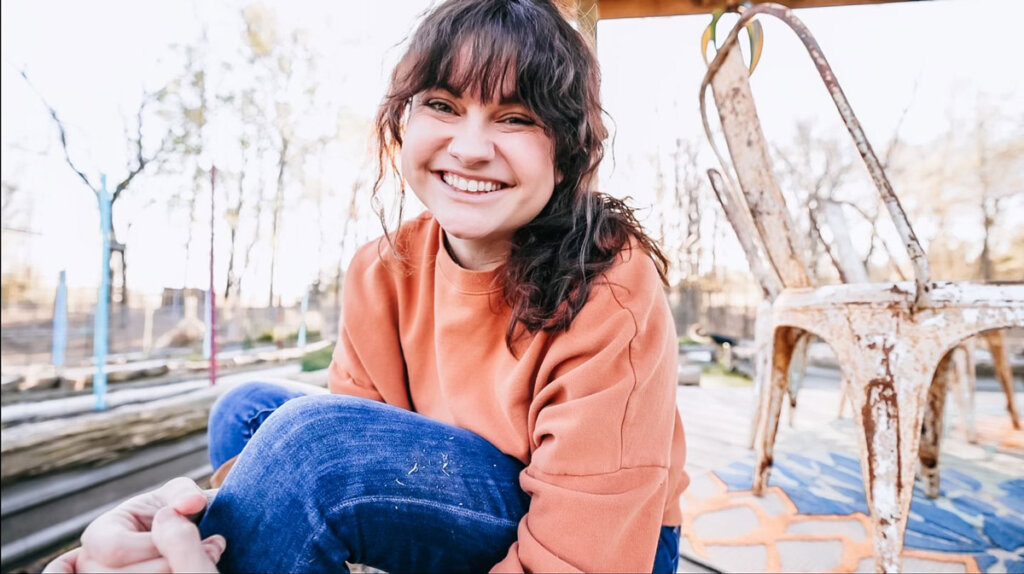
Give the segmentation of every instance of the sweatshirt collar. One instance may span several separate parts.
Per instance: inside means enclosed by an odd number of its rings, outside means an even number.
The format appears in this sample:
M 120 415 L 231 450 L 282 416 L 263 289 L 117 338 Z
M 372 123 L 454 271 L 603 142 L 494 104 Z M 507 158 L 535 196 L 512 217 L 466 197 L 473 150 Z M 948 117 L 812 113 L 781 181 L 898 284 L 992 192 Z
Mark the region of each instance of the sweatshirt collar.
M 431 222 L 436 228 L 434 236 L 437 242 L 437 253 L 436 257 L 437 265 L 440 275 L 459 291 L 468 294 L 486 294 L 501 290 L 497 281 L 501 266 L 494 269 L 485 271 L 476 271 L 465 269 L 453 260 L 444 244 L 444 232 L 435 218 Z

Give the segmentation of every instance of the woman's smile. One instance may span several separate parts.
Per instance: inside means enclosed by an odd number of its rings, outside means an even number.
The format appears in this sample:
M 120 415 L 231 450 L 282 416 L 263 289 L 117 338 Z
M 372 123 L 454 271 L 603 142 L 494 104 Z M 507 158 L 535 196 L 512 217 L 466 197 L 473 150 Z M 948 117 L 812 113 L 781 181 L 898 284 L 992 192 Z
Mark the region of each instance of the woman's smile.
M 508 185 L 502 182 L 477 178 L 467 177 L 448 171 L 441 171 L 437 172 L 443 181 L 451 187 L 459 191 L 468 192 L 474 194 L 495 192 L 508 187 Z
M 514 189 L 506 184 L 492 180 L 469 178 L 446 171 L 439 171 L 434 174 L 438 185 L 444 188 L 447 194 L 453 201 L 466 204 L 476 204 L 496 201 L 506 194 Z

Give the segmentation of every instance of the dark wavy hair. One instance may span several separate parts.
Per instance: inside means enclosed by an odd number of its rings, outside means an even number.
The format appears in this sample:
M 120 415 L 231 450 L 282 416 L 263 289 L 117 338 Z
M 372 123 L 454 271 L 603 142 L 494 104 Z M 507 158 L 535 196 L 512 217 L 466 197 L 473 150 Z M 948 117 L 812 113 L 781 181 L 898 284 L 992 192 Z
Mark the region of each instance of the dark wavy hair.
M 667 260 L 654 240 L 647 236 L 626 202 L 593 190 L 608 133 L 602 121 L 599 68 L 591 45 L 574 29 L 551 0 L 448 0 L 429 13 L 413 35 L 409 47 L 396 66 L 376 119 L 379 168 L 373 193 L 375 200 L 388 170 L 398 174 L 397 154 L 401 147 L 404 123 L 411 99 L 424 90 L 440 87 L 486 96 L 509 96 L 497 92 L 506 86 L 506 75 L 514 74 L 514 97 L 538 117 L 554 145 L 554 164 L 562 179 L 555 186 L 551 199 L 536 218 L 514 233 L 510 255 L 499 276 L 504 299 L 513 312 L 505 337 L 510 350 L 520 325 L 529 332 L 565 330 L 586 303 L 595 279 L 610 266 L 632 237 L 653 260 L 666 285 Z M 390 245 L 395 249 L 380 202 L 376 207 Z M 473 61 L 459 63 L 458 56 L 470 53 Z M 406 189 L 400 177 L 400 207 Z

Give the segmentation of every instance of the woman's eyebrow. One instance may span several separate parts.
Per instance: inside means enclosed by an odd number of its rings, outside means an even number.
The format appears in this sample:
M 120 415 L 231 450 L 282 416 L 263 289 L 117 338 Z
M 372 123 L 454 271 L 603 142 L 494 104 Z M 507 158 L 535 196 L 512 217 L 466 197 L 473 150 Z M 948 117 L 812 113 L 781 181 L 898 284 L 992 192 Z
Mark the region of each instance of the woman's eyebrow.
M 506 94 L 501 97 L 498 104 L 505 106 L 525 106 L 525 104 L 518 94 L 513 93 L 511 94 Z
M 447 82 L 441 82 L 427 89 L 427 91 L 432 90 L 437 90 L 444 91 L 456 98 L 461 98 L 462 96 L 461 91 L 448 84 Z
M 452 86 L 446 82 L 442 81 L 424 90 L 426 93 L 433 90 L 446 92 L 456 99 L 462 99 L 463 96 L 462 91 Z M 504 106 L 521 106 L 526 107 L 525 103 L 516 92 L 502 94 L 497 105 Z

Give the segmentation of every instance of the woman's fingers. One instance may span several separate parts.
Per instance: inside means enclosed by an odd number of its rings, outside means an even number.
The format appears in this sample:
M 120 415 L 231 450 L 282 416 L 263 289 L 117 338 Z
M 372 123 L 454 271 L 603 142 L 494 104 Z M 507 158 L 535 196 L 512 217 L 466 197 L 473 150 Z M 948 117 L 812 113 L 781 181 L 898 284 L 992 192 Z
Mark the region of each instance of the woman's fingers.
M 171 507 L 166 507 L 157 512 L 153 521 L 152 535 L 154 543 L 170 565 L 172 572 L 217 572 L 216 562 L 210 554 L 219 554 L 223 551 L 220 545 L 223 541 L 223 537 L 211 537 L 206 544 L 201 540 L 198 527 Z
M 202 541 L 202 545 L 204 550 L 214 564 L 218 563 L 226 548 L 226 539 L 220 535 L 213 535 Z
M 175 511 L 184 516 L 193 516 L 197 515 L 203 511 L 207 504 L 207 497 L 201 492 L 195 492 L 180 497 L 172 502 L 171 506 Z
M 43 574 L 73 574 L 77 572 L 77 559 L 82 549 L 79 547 L 63 554 L 53 561 L 48 564 L 43 570 Z
M 90 558 L 111 568 L 118 568 L 160 557 L 160 552 L 154 543 L 151 535 L 147 532 L 132 531 L 121 525 L 112 524 L 101 517 L 87 527 L 81 538 L 83 548 L 87 551 Z
M 83 573 L 90 572 L 112 574 L 130 574 L 134 573 L 145 574 L 170 574 L 172 571 L 167 559 L 163 557 L 156 558 L 115 568 L 90 560 L 86 556 L 78 561 L 78 568 L 76 572 Z
M 108 568 L 116 569 L 160 558 L 160 553 L 149 534 L 154 516 L 160 509 L 172 505 L 181 509 L 184 514 L 198 514 L 206 506 L 206 497 L 196 483 L 189 478 L 179 477 L 169 481 L 156 490 L 144 493 L 125 501 L 109 512 L 102 515 L 87 527 L 81 539 L 89 559 Z

